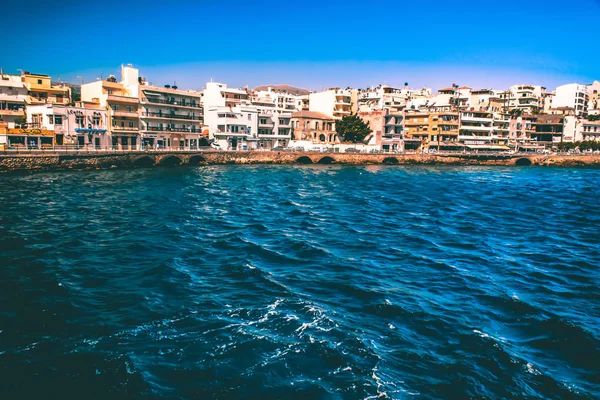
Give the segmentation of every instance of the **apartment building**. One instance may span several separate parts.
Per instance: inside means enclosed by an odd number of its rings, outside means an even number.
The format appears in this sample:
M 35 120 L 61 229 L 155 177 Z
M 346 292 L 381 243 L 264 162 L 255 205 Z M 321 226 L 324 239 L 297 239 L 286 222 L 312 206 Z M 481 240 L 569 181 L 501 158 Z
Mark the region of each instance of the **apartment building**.
M 582 140 L 587 141 L 600 141 L 600 121 L 592 121 L 584 120 L 582 123 L 582 127 L 581 136 Z
M 505 92 L 501 93 L 501 99 L 505 101 L 505 105 L 510 110 L 515 109 L 515 108 L 520 110 L 524 113 L 531 113 L 544 108 L 544 100 L 546 96 L 546 88 L 542 86 L 530 85 L 513 85 Z
M 460 133 L 457 139 L 470 150 L 480 150 L 484 151 L 493 150 L 502 150 L 498 146 L 498 137 L 495 132 L 493 114 L 487 111 L 481 111 L 469 110 L 460 112 Z
M 535 132 L 531 134 L 531 137 L 536 140 L 539 144 L 550 145 L 561 142 L 570 142 L 582 140 L 582 125 L 577 116 L 557 114 L 555 115 L 539 115 L 535 124 Z
M 138 82 L 139 71 L 131 66 L 121 65 L 121 80 L 117 82 L 115 77 L 111 76 L 105 80 L 101 80 L 81 85 L 81 98 L 84 102 L 106 108 L 108 120 L 107 125 L 113 149 L 124 150 L 139 149 L 141 145 L 140 136 L 140 105 L 137 88 L 129 89 Z
M 150 85 L 142 81 L 138 88 L 138 95 L 140 103 L 140 128 L 143 147 L 193 149 L 198 148 L 202 133 L 202 128 L 204 121 L 203 108 L 201 102 L 202 98 L 200 92 L 179 90 L 177 86 L 166 85 L 162 87 Z
M 286 147 L 291 139 L 291 120 L 293 112 L 296 106 L 297 100 L 287 96 L 277 97 L 279 96 L 269 96 L 270 91 L 265 91 L 266 95 L 260 97 L 255 94 L 252 96 L 251 105 L 257 109 L 258 113 L 258 136 L 259 142 L 258 147 L 264 149 L 270 149 L 280 147 Z
M 404 117 L 403 113 L 396 112 L 384 115 L 384 131 L 382 136 L 381 147 L 382 151 L 403 151 L 403 145 Z
M 27 99 L 27 90 L 22 81 L 20 76 L 14 75 L 0 74 L 0 120 L 6 122 L 8 129 L 15 128 L 16 123 L 25 118 L 25 110 Z
M 50 76 L 41 74 L 35 74 L 28 72 L 23 72 L 21 79 L 27 92 L 26 104 L 30 105 L 51 104 L 66 105 L 71 103 L 71 89 L 64 84 L 56 85 L 52 85 L 51 78 Z
M 257 101 L 262 102 L 272 103 L 273 105 L 274 112 L 279 113 L 291 113 L 302 110 L 303 105 L 302 96 L 297 96 L 281 90 L 275 90 L 271 87 L 268 87 L 267 90 L 255 91 L 251 93 L 252 104 Z
M 429 144 L 429 138 L 430 134 L 429 125 L 429 118 L 430 114 L 428 111 L 416 110 L 405 111 L 404 120 L 404 133 L 403 137 L 404 147 L 405 150 L 417 150 L 423 148 L 427 148 Z
M 323 114 L 336 119 L 341 119 L 342 117 L 351 115 L 352 113 L 356 113 L 358 109 L 358 91 L 355 89 L 345 88 L 347 89 L 334 88 L 330 88 L 321 92 L 315 93 L 311 93 L 309 96 L 309 110 Z
M 37 105 L 31 105 L 27 107 L 27 126 L 31 129 L 38 129 L 52 133 L 52 144 L 60 146 L 64 145 L 100 149 L 105 149 L 111 146 L 107 128 L 107 113 L 105 109 L 100 107 L 91 107 L 82 103 L 76 106 L 68 106 L 55 104 Z M 32 143 L 32 146 L 41 147 L 49 142 L 42 141 L 38 143 Z
M 552 106 L 551 110 L 559 110 L 563 108 L 573 109 L 574 115 L 578 116 L 587 115 L 589 98 L 587 91 L 587 86 L 574 83 L 568 84 L 557 87 L 555 94 L 552 100 Z
M 458 140 L 460 123 L 459 118 L 459 113 L 452 111 L 438 111 L 438 112 L 431 114 L 429 123 L 431 132 L 430 139 L 430 147 L 437 147 L 438 150 L 457 150 L 462 148 L 460 145 Z
M 593 81 L 595 82 L 587 86 L 587 93 L 589 98 L 588 105 L 588 114 L 596 115 L 600 114 L 600 81 Z

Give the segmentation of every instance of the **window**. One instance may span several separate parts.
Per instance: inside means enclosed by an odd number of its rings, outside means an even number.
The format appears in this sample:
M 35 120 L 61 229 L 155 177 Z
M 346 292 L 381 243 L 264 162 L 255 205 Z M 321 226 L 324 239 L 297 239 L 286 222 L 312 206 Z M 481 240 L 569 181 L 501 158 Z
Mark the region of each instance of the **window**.
M 76 123 L 79 127 L 83 127 L 84 123 L 84 117 L 82 115 L 78 115 L 75 117 Z
M 61 94 L 57 94 L 56 97 L 56 101 L 59 102 L 63 102 L 63 95 Z
M 131 106 L 127 106 L 127 110 L 128 112 L 132 112 L 132 107 Z
M 129 122 L 129 127 L 132 128 L 134 127 L 134 122 L 132 121 Z
M 249 121 L 250 119 L 251 121 L 251 114 L 249 114 L 247 116 Z
M 49 115 L 48 117 L 49 121 L 49 124 L 52 125 L 54 124 L 54 117 L 53 115 Z
M 97 125 L 96 126 L 100 125 L 101 121 L 100 123 L 100 117 L 98 116 L 94 116 L 92 120 L 93 125 Z
M 37 82 L 38 84 L 42 84 L 42 79 L 38 79 Z
M 61 115 L 54 115 L 54 124 L 57 125 L 62 125 L 63 123 L 63 116 Z

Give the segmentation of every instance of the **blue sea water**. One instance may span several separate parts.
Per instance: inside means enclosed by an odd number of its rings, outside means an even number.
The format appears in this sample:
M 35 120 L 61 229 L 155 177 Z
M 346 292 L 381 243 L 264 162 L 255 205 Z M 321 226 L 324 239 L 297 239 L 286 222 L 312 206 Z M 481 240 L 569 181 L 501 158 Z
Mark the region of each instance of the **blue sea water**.
M 192 168 L 121 170 L 0 175 L 0 399 L 115 399 L 294 398 L 310 399 L 505 398 L 600 399 L 600 170 L 539 168 L 332 166 L 207 166 Z

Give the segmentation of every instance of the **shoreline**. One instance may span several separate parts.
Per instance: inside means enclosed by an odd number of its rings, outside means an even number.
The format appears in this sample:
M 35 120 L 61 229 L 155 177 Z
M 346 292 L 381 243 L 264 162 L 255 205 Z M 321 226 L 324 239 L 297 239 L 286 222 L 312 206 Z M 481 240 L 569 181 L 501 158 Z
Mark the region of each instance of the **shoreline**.
M 495 153 L 477 154 L 470 153 L 404 154 L 387 153 L 383 154 L 363 153 L 292 152 L 258 151 L 86 151 L 70 152 L 40 151 L 41 152 L 7 153 L 0 154 L 0 172 L 33 171 L 86 170 L 120 168 L 135 168 L 161 166 L 207 165 L 246 164 L 328 164 L 351 165 L 424 165 L 539 166 L 600 168 L 600 155 L 551 155 L 529 154 L 499 154 Z

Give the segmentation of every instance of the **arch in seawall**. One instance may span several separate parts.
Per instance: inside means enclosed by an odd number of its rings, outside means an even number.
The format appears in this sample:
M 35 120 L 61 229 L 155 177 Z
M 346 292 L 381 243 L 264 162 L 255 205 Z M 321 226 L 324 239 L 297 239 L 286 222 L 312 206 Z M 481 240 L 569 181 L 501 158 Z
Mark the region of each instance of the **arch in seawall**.
M 319 159 L 317 163 L 320 164 L 331 164 L 336 163 L 336 160 L 333 158 L 329 156 L 325 156 L 320 159 Z
M 531 159 L 527 158 L 520 158 L 515 161 L 515 165 L 518 166 L 531 166 L 532 164 L 532 163 Z
M 166 155 L 159 160 L 158 165 L 170 167 L 176 166 L 182 164 L 182 160 L 179 156 L 173 155 Z
M 399 160 L 395 157 L 387 157 L 383 159 L 382 163 L 386 165 L 395 165 L 399 164 Z
M 137 157 L 132 160 L 132 163 L 134 167 L 150 167 L 154 166 L 155 162 L 154 158 L 148 155 L 142 155 Z
M 188 161 L 188 165 L 198 165 L 207 161 L 202 155 L 195 154 L 197 155 L 191 155 Z
M 307 156 L 302 156 L 297 159 L 296 160 L 297 163 L 304 164 L 313 164 L 313 162 L 311 158 Z

